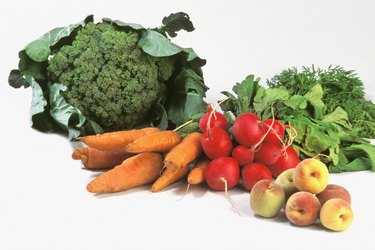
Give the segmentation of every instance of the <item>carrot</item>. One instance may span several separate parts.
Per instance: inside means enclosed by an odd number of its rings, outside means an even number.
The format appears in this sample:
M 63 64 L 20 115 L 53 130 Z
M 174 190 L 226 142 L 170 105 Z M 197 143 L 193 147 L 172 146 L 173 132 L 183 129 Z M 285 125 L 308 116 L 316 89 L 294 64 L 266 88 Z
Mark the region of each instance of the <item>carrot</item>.
M 197 164 L 193 167 L 193 169 L 189 172 L 188 177 L 187 179 L 189 184 L 194 185 L 199 184 L 204 182 L 204 171 L 209 163 L 210 161 L 210 160 L 206 158 L 201 158 L 203 159 L 198 160 Z
M 167 154 L 164 159 L 164 164 L 166 168 L 170 168 L 176 170 L 192 162 L 200 155 L 202 151 L 201 140 L 202 134 L 198 132 L 193 132 L 188 135 L 183 139 L 181 143 L 171 149 Z
M 186 165 L 181 168 L 177 170 L 169 169 L 165 168 L 160 177 L 152 184 L 151 189 L 152 192 L 157 192 L 174 183 L 186 176 L 189 170 L 189 167 L 190 166 Z
M 210 161 L 208 158 L 204 157 L 203 157 L 199 159 L 193 168 L 189 173 L 187 178 L 188 184 L 184 193 L 182 197 L 180 198 L 183 198 L 188 191 L 190 187 L 190 185 L 196 185 L 204 182 L 205 181 L 204 176 L 204 171 L 207 167 Z
M 151 134 L 160 131 L 158 128 L 152 127 L 145 127 L 147 128 L 139 129 L 125 130 L 113 132 L 109 132 L 101 134 L 81 137 L 77 138 L 88 146 L 99 150 L 108 151 L 124 151 L 124 147 L 128 144 L 141 137 L 145 135 Z
M 75 149 L 72 154 L 72 158 L 76 160 L 80 160 L 86 169 L 102 169 L 111 168 L 121 163 L 126 159 L 133 155 L 129 153 L 124 152 L 104 151 L 98 150 L 94 148 L 88 147 L 80 147 Z
M 126 146 L 125 149 L 126 152 L 134 153 L 149 152 L 166 152 L 178 144 L 181 140 L 179 136 L 175 131 L 169 130 L 165 130 L 154 133 L 146 135 L 135 140 L 131 143 Z
M 122 163 L 98 176 L 89 183 L 86 188 L 89 192 L 96 193 L 109 193 L 122 191 L 130 189 L 134 187 L 145 185 L 151 183 L 157 179 L 162 168 L 162 158 L 161 154 L 157 153 L 142 153 L 131 157 L 127 159 Z

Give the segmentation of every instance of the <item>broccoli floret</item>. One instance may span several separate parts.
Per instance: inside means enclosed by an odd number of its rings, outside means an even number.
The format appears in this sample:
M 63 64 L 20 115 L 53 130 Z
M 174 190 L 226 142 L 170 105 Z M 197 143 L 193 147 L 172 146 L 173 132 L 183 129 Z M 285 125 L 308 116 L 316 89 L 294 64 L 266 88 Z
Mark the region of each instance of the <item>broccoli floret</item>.
M 115 130 L 132 128 L 146 121 L 150 120 L 148 116 L 160 96 L 166 82 L 172 75 L 175 69 L 175 57 L 161 58 L 155 58 L 143 52 L 137 44 L 140 38 L 139 34 L 134 31 L 121 31 L 107 23 L 89 23 L 78 32 L 71 45 L 65 45 L 50 58 L 47 70 L 52 83 L 56 82 L 66 85 L 68 89 L 62 94 L 67 102 L 78 109 L 88 118 L 96 122 L 106 130 Z

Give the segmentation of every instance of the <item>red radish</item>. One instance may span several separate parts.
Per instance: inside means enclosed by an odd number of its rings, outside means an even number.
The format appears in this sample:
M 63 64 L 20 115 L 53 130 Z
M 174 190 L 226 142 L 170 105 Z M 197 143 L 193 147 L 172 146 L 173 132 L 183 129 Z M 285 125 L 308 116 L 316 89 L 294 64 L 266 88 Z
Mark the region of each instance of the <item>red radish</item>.
M 205 132 L 208 128 L 217 127 L 223 128 L 224 130 L 228 130 L 229 125 L 225 117 L 222 113 L 215 111 L 212 107 L 212 105 L 208 105 L 207 112 L 207 113 L 202 116 L 199 121 L 199 126 L 202 132 Z
M 238 116 L 234 122 L 232 129 L 232 133 L 236 141 L 240 144 L 249 147 L 251 147 L 261 142 L 265 132 L 261 121 L 259 117 L 253 113 L 249 112 L 245 112 Z
M 279 175 L 284 171 L 288 169 L 296 167 L 300 162 L 301 161 L 298 155 L 295 150 L 291 147 L 287 147 L 285 152 L 286 153 L 281 155 L 277 162 L 272 165 L 269 166 L 270 170 L 271 170 L 272 174 L 276 179 L 278 175 Z
M 240 166 L 243 166 L 252 163 L 254 158 L 254 150 L 245 146 L 241 145 L 237 145 L 232 151 L 232 157 L 237 161 Z
M 241 174 L 242 178 L 242 184 L 245 189 L 250 191 L 252 188 L 258 181 L 266 179 L 272 180 L 272 174 L 271 172 L 267 166 L 261 163 L 257 162 L 252 162 L 254 163 L 249 164 L 242 168 Z
M 213 159 L 220 157 L 227 156 L 231 153 L 232 147 L 232 142 L 230 137 L 228 133 L 224 129 L 217 127 L 213 127 L 203 133 L 201 140 L 202 147 L 203 151 L 208 158 Z
M 226 189 L 228 190 L 238 184 L 240 176 L 240 168 L 237 162 L 233 158 L 229 157 L 220 157 L 211 161 L 206 168 L 204 172 L 204 176 L 205 180 L 209 187 L 213 189 L 213 190 L 222 191 Z
M 204 178 L 209 187 L 215 190 L 220 191 L 224 190 L 226 195 L 227 199 L 231 205 L 233 210 L 240 215 L 240 213 L 236 207 L 233 204 L 228 195 L 228 189 L 232 188 L 238 184 L 240 177 L 240 168 L 237 162 L 233 158 L 229 157 L 220 157 L 211 161 L 206 168 L 204 172 Z
M 255 152 L 254 159 L 256 162 L 260 162 L 266 165 L 271 165 L 277 162 L 277 161 L 284 152 L 284 148 L 282 144 L 278 143 L 262 143 L 259 149 Z
M 282 142 L 282 140 L 284 137 L 285 133 L 285 129 L 283 125 L 277 120 L 271 119 L 267 119 L 263 121 L 264 129 L 267 131 L 270 127 L 271 129 L 270 130 L 265 137 L 263 142 L 278 143 Z

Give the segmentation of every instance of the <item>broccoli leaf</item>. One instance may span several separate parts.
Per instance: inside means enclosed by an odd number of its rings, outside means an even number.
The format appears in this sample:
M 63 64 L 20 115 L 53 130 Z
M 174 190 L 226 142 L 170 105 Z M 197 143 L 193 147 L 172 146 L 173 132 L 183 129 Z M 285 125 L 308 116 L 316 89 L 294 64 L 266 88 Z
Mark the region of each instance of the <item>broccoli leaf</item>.
M 9 85 L 15 88 L 20 88 L 22 85 L 25 88 L 30 86 L 28 82 L 24 77 L 19 70 L 12 70 L 9 75 L 8 80 Z
M 105 22 L 112 24 L 114 24 L 119 27 L 123 28 L 127 28 L 128 27 L 134 30 L 147 30 L 142 25 L 133 23 L 129 23 L 118 20 L 113 20 L 109 18 L 103 18 L 102 21 Z
M 60 92 L 65 90 L 68 88 L 64 85 L 55 83 L 50 86 L 50 94 L 49 94 L 51 106 L 50 111 L 51 115 L 55 120 L 63 129 L 68 131 L 68 135 L 69 139 L 76 138 L 80 133 L 81 128 L 84 124 L 86 120 L 85 116 L 76 108 L 66 102 Z
M 182 69 L 181 71 L 174 81 L 174 88 L 168 88 L 172 91 L 167 95 L 169 96 L 168 103 L 167 111 L 169 119 L 176 125 L 178 126 L 190 119 L 197 114 L 205 112 L 207 104 L 204 102 L 203 97 L 205 97 L 205 86 L 201 77 L 192 70 L 186 69 Z
M 29 86 L 31 86 L 32 90 L 32 99 L 30 111 L 30 120 L 32 127 L 40 131 L 45 132 L 50 132 L 57 131 L 56 124 L 50 115 L 47 108 L 48 104 L 47 100 L 44 96 L 44 93 L 40 85 L 36 82 L 34 78 L 30 76 L 24 76 L 25 80 L 27 81 Z
M 163 25 L 156 30 L 162 33 L 167 33 L 170 37 L 174 37 L 177 36 L 177 32 L 181 30 L 181 29 L 185 30 L 189 32 L 193 31 L 195 29 L 192 22 L 191 22 L 189 17 L 186 13 L 182 12 L 177 12 L 179 13 L 173 13 L 168 16 L 169 17 L 164 17 L 162 21 Z
M 182 48 L 177 45 L 173 43 L 167 38 L 161 34 L 157 32 L 152 30 L 147 30 L 139 41 L 139 45 L 142 49 L 143 51 L 152 56 L 159 57 L 165 57 L 175 55 L 181 52 Z
M 50 47 L 54 45 L 58 42 L 63 38 L 69 36 L 77 27 L 84 26 L 88 22 L 93 20 L 93 16 L 91 15 L 87 17 L 81 22 L 76 24 L 69 25 L 68 27 L 61 27 L 53 29 L 43 35 L 39 38 L 26 45 L 25 49 L 26 53 L 30 58 L 36 62 L 42 62 L 47 60 L 51 52 L 51 48 Z

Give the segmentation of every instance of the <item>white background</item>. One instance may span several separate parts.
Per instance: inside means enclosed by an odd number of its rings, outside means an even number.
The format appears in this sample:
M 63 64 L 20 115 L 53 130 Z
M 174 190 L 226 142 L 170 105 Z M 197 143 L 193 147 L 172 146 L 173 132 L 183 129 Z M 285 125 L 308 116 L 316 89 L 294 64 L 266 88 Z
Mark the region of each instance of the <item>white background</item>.
M 94 14 L 97 18 L 108 17 L 142 24 L 147 27 L 159 26 L 163 17 L 173 12 L 183 11 L 189 14 L 196 28 L 192 33 L 181 32 L 174 41 L 182 46 L 191 47 L 203 58 L 207 59 L 207 65 L 203 67 L 206 83 L 211 88 L 207 94 L 207 102 L 214 102 L 221 98 L 220 91 L 229 90 L 234 83 L 243 80 L 247 74 L 255 74 L 265 80 L 289 67 L 341 65 L 345 68 L 356 70 L 364 83 L 368 98 L 375 100 L 375 14 L 375 2 L 361 0 L 312 1 L 296 0 L 272 1 L 124 1 L 15 1 L 1 2 L 0 15 L 1 38 L 0 49 L 0 107 L 1 111 L 0 216 L 0 249 L 52 250 L 85 249 L 326 249 L 374 249 L 373 235 L 375 219 L 373 193 L 375 189 L 374 173 L 368 171 L 330 175 L 330 182 L 345 186 L 351 192 L 355 217 L 352 227 L 345 232 L 335 233 L 322 229 L 319 225 L 303 228 L 293 226 L 282 217 L 266 220 L 254 216 L 249 207 L 249 194 L 239 189 L 229 191 L 234 203 L 241 212 L 241 217 L 232 211 L 223 193 L 208 191 L 204 186 L 192 188 L 183 199 L 179 200 L 186 184 L 181 182 L 163 192 L 152 194 L 144 187 L 112 195 L 91 195 L 84 187 L 95 174 L 82 169 L 80 163 L 70 158 L 72 147 L 64 137 L 40 133 L 30 128 L 29 123 L 30 89 L 14 89 L 8 86 L 7 79 L 9 71 L 17 66 L 17 53 L 28 43 L 52 28 L 78 22 L 89 14 Z

